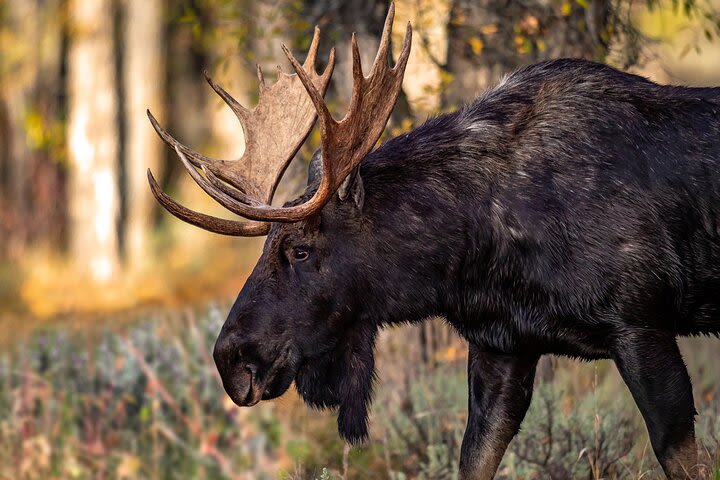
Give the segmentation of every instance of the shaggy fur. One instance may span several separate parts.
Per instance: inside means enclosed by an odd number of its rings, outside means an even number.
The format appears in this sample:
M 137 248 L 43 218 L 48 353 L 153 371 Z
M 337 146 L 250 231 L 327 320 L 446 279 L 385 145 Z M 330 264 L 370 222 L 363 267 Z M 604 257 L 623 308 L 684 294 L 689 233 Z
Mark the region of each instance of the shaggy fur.
M 469 420 L 462 451 L 461 473 L 464 478 L 491 478 L 510 439 L 517 431 L 529 405 L 536 362 L 545 353 L 586 359 L 613 358 L 647 422 L 653 448 L 669 478 L 682 478 L 694 466 L 694 410 L 690 381 L 675 341 L 677 335 L 720 334 L 720 89 L 665 86 L 598 64 L 580 60 L 557 60 L 525 67 L 459 111 L 431 119 L 412 132 L 389 140 L 365 158 L 348 200 L 333 199 L 316 218 L 298 224 L 274 224 L 258 264 L 237 299 L 218 339 L 214 356 L 229 395 L 242 406 L 260 399 L 282 394 L 294 380 L 299 393 L 311 406 L 339 408 L 339 433 L 353 443 L 365 439 L 374 372 L 373 348 L 378 327 L 416 321 L 440 314 L 471 344 Z M 311 179 L 305 198 L 312 193 L 318 179 Z

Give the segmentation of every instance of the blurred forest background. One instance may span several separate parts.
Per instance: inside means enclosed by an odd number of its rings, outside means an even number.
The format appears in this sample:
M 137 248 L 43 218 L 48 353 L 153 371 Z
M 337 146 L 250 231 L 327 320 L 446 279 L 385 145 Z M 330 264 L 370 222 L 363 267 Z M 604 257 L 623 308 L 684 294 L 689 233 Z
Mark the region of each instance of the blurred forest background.
M 279 46 L 286 42 L 302 60 L 314 24 L 321 26 L 321 60 L 334 44 L 339 56 L 327 101 L 336 114 L 344 111 L 351 87 L 349 33 L 357 31 L 365 66 L 373 59 L 388 4 L 379 0 L 0 0 L 0 478 L 272 478 L 279 474 L 293 478 L 452 478 L 456 469 L 466 405 L 465 346 L 438 320 L 419 328 L 385 332 L 379 344 L 380 379 L 374 416 L 372 445 L 344 456 L 331 414 L 307 411 L 293 393 L 251 410 L 236 409 L 223 392 L 209 354 L 232 297 L 240 290 L 260 251 L 262 240 L 225 238 L 185 225 L 157 208 L 147 185 L 145 170 L 151 167 L 165 189 L 181 202 L 215 214 L 224 214 L 195 186 L 151 128 L 144 111 L 148 107 L 178 139 L 204 153 L 221 158 L 239 158 L 244 148 L 243 132 L 232 113 L 203 81 L 204 68 L 244 105 L 252 106 L 257 96 L 256 63 L 272 77 L 276 63 L 290 71 Z M 431 115 L 458 107 L 517 67 L 543 59 L 572 56 L 602 61 L 665 83 L 720 86 L 720 0 L 397 0 L 396 34 L 400 40 L 406 20 L 413 21 L 415 40 L 400 99 L 389 124 L 387 136 L 409 130 Z M 542 364 L 538 392 L 521 436 L 514 442 L 501 470 L 501 478 L 654 478 L 659 473 L 637 412 L 610 362 L 586 365 L 553 359 Z M 696 391 L 706 475 L 720 478 L 720 372 L 720 349 L 708 339 L 683 341 Z M 287 172 L 274 202 L 282 203 L 302 190 L 308 159 L 320 139 L 315 131 Z

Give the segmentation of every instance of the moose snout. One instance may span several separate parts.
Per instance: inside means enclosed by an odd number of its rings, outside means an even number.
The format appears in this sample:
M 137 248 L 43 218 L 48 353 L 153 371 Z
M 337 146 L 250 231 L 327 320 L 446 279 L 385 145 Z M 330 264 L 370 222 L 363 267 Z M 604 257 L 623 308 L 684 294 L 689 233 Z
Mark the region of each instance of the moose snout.
M 213 357 L 221 377 L 224 388 L 234 403 L 240 406 L 253 406 L 261 400 L 263 389 L 258 380 L 258 364 L 241 356 L 241 350 L 228 341 L 220 337 L 217 341 L 214 348 Z

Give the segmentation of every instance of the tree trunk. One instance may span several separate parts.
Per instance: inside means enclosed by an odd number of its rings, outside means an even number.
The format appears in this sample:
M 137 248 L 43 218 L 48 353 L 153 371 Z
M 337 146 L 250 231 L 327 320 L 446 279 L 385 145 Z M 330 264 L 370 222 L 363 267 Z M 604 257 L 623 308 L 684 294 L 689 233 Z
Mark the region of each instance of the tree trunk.
M 259 82 L 251 63 L 246 61 L 245 56 L 250 46 L 231 32 L 226 33 L 221 30 L 222 19 L 217 11 L 212 10 L 207 21 L 209 25 L 205 28 L 211 31 L 218 31 L 222 32 L 210 45 L 206 54 L 209 65 L 205 67 L 214 79 L 240 103 L 248 108 L 254 108 L 259 90 Z M 204 81 L 202 90 L 207 97 L 207 106 L 214 151 L 209 152 L 218 158 L 231 160 L 240 158 L 244 154 L 246 142 L 241 123 L 232 110 Z M 256 17 L 257 5 L 250 2 L 239 2 L 245 15 L 238 14 L 237 23 L 248 29 L 253 28 L 248 24 L 251 18 L 264 25 L 264 17 Z
M 400 52 L 408 20 L 413 24 L 413 45 L 403 81 L 403 90 L 415 116 L 422 119 L 437 113 L 441 108 L 440 100 L 444 79 L 443 65 L 447 63 L 448 32 L 447 31 L 449 12 L 452 2 L 448 0 L 396 0 L 396 15 L 393 31 L 393 52 L 396 59 Z
M 29 0 L 24 2 L 6 2 L 0 12 L 0 73 L 0 201 L 5 207 L 0 214 L 0 256 L 21 257 L 25 248 L 32 242 L 55 246 L 61 246 L 65 202 L 63 200 L 62 169 L 58 159 L 61 155 L 60 140 L 57 128 L 62 99 L 56 92 L 62 89 L 61 68 L 63 57 L 63 36 L 60 0 Z
M 445 107 L 453 107 L 472 100 L 481 92 L 518 67 L 551 58 L 569 57 L 600 58 L 606 53 L 605 33 L 608 19 L 609 0 L 590 0 L 587 10 L 577 2 L 567 2 L 563 5 L 542 0 L 530 0 L 526 2 L 513 2 L 505 0 L 453 0 L 448 29 L 448 56 L 446 68 L 453 80 L 444 92 L 443 103 Z
M 111 0 L 69 0 L 69 12 L 70 40 L 68 66 L 69 117 L 68 122 L 69 190 L 70 252 L 72 260 L 95 281 L 107 281 L 119 270 L 118 236 L 117 232 L 119 208 L 117 104 L 113 36 L 113 13 Z
M 163 119 L 164 66 L 163 61 L 163 0 L 125 0 L 123 33 L 124 45 L 123 53 L 124 113 L 126 144 L 124 151 L 127 188 L 126 192 L 126 262 L 133 267 L 140 267 L 145 261 L 149 252 L 148 238 L 153 228 L 153 211 L 155 204 L 147 183 L 146 170 L 150 167 L 157 178 L 161 178 L 160 167 L 164 147 L 149 124 L 145 111 L 149 108 L 158 119 Z
M 3 13 L 2 36 L 10 39 L 7 45 L 0 45 L 8 57 L 0 59 L 0 96 L 3 100 L 4 122 L 0 145 L 3 152 L 0 156 L 3 160 L 2 177 L 4 185 L 2 200 L 12 207 L 4 212 L 1 219 L 7 233 L 7 237 L 4 242 L 10 257 L 18 257 L 26 243 L 28 232 L 27 222 L 29 209 L 28 180 L 31 151 L 27 141 L 26 128 L 26 118 L 31 109 L 32 91 L 37 75 L 37 51 L 34 47 L 39 40 L 38 7 L 35 1 L 9 2 Z
M 355 32 L 365 75 L 367 75 L 374 60 L 388 7 L 388 3 L 383 0 L 372 0 L 368 1 L 354 0 L 339 2 L 327 0 L 315 0 L 305 3 L 303 15 L 311 25 L 319 24 L 322 30 L 321 48 L 319 58 L 326 59 L 331 47 L 336 46 L 336 64 L 329 94 L 337 98 L 341 112 L 339 118 L 343 116 L 350 99 L 353 84 L 352 75 L 351 34 Z

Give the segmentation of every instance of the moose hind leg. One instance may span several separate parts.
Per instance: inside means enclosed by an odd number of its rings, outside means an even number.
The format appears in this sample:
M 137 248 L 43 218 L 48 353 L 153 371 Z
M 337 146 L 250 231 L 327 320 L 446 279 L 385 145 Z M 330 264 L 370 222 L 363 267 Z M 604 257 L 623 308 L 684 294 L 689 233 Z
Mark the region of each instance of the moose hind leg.
M 489 480 L 493 478 L 509 443 L 517 432 L 530 404 L 538 356 L 520 357 L 487 352 L 471 344 L 469 350 L 468 366 L 469 406 L 467 428 L 462 442 L 460 462 L 460 480 Z
M 615 362 L 622 377 L 629 389 L 645 421 L 653 449 L 667 477 L 672 480 L 679 479 L 695 478 L 697 465 L 697 451 L 694 432 L 694 419 L 696 412 L 694 406 L 691 381 L 674 336 L 669 333 L 643 330 L 625 335 L 618 344 L 615 356 Z

